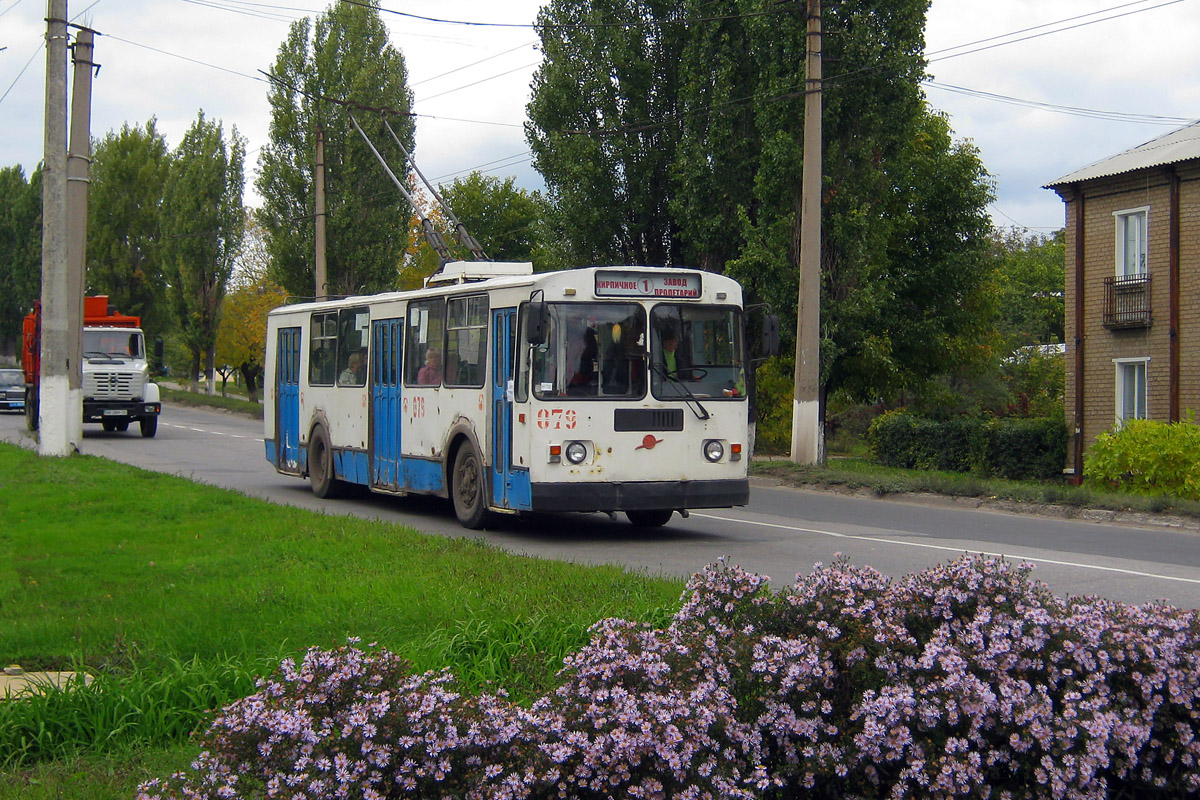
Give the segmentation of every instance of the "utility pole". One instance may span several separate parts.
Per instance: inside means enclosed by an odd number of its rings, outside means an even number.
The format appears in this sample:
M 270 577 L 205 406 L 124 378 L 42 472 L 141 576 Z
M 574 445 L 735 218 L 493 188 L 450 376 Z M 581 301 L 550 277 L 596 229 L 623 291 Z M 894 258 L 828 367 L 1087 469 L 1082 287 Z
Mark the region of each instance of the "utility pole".
M 327 282 L 326 243 L 326 224 L 323 126 L 318 121 L 316 131 L 315 207 L 315 299 L 327 299 L 328 295 Z
M 792 460 L 799 464 L 818 464 L 823 456 L 823 439 L 820 414 L 820 347 L 821 240 L 822 164 L 822 41 L 820 0 L 807 0 L 806 65 L 802 188 L 800 223 L 800 275 L 797 314 L 797 344 L 792 425 Z
M 67 245 L 67 304 L 68 364 L 76 365 L 68 371 L 68 424 L 70 440 L 81 444 L 83 435 L 82 368 L 82 319 L 85 288 L 89 177 L 91 156 L 90 137 L 90 118 L 93 69 L 93 30 L 79 29 L 74 46 L 74 68 L 70 120 L 70 141 L 66 167 Z
M 66 118 L 67 0 L 48 0 L 46 46 L 47 51 L 43 183 L 43 232 L 41 322 L 41 351 L 39 385 L 39 452 L 43 455 L 65 456 L 78 449 L 79 439 L 71 439 L 70 375 L 81 373 L 78 361 L 72 361 L 68 322 L 70 305 L 67 256 L 66 173 Z

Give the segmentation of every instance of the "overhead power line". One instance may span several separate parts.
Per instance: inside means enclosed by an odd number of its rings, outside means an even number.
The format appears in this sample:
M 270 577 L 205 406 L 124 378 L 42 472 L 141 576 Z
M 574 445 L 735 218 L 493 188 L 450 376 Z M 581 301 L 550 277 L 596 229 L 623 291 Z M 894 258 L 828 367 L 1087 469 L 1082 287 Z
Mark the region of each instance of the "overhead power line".
M 1060 33 L 1153 10 L 1180 3 L 1186 0 L 1167 0 L 1156 5 L 1080 22 L 1075 21 L 1147 3 L 1153 0 L 1137 0 L 1133 2 L 1041 25 L 941 50 L 926 54 L 926 61 L 931 62 L 950 59 L 1053 34 Z M 1058 27 L 1068 22 L 1076 22 L 1076 24 Z M 1020 34 L 1030 33 L 1025 37 Z M 1010 38 L 1018 35 L 1021 38 Z M 962 52 L 952 52 L 958 50 Z
M 1052 112 L 1103 120 L 1148 124 L 1181 126 L 1196 121 L 1191 118 L 1099 110 L 1028 100 L 926 80 L 921 83 L 929 87 L 986 100 Z

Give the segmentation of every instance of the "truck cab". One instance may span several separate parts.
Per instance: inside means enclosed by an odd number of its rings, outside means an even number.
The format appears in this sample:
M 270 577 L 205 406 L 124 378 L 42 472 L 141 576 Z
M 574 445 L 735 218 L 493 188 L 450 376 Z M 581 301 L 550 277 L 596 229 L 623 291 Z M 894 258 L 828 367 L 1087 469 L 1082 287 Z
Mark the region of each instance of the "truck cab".
M 157 386 L 150 382 L 143 333 L 139 328 L 90 326 L 83 329 L 82 365 L 83 421 L 102 424 L 106 431 L 125 431 L 131 421 L 138 421 L 143 437 L 155 435 L 160 407 Z
M 159 388 L 150 379 L 144 339 L 139 317 L 121 314 L 109 306 L 107 296 L 84 297 L 81 374 L 83 402 L 83 422 L 101 423 L 106 431 L 126 431 L 132 421 L 138 421 L 142 437 L 155 437 L 161 406 Z M 35 303 L 34 310 L 24 319 L 22 363 L 26 386 L 26 409 L 29 428 L 36 430 L 38 425 L 41 331 L 41 303 Z

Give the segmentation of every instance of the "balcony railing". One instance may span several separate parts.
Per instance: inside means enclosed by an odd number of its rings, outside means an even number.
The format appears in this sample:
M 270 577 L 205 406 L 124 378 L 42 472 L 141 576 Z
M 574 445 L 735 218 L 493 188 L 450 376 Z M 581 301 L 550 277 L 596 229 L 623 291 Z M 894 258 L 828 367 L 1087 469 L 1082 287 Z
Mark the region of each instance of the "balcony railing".
M 1110 277 L 1105 279 L 1105 297 L 1103 325 L 1110 329 L 1150 327 L 1152 320 L 1150 301 L 1151 276 L 1146 274 L 1126 277 Z

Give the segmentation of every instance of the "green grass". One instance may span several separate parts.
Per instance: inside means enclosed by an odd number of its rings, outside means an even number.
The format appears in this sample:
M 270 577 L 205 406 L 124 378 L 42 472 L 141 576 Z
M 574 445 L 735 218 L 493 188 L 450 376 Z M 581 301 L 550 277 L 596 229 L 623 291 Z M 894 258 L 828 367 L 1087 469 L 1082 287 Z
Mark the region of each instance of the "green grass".
M 238 395 L 224 396 L 217 394 L 211 396 L 201 393 L 195 393 L 190 391 L 165 387 L 160 385 L 160 393 L 162 401 L 167 404 L 172 404 L 201 407 L 212 407 L 247 415 L 259 419 L 263 419 L 263 406 L 259 403 L 252 403 L 244 396 Z
M 825 466 L 803 466 L 784 460 L 755 461 L 750 469 L 752 475 L 776 478 L 792 485 L 822 488 L 868 489 L 880 496 L 904 493 L 927 493 L 1038 504 L 1052 504 L 1083 508 L 1152 513 L 1167 512 L 1200 517 L 1200 503 L 1181 499 L 1108 492 L 1088 486 L 1073 486 L 1063 481 L 1018 481 L 981 477 L 968 474 L 927 470 L 908 470 L 882 466 L 864 458 L 831 458 Z
M 181 768 L 191 756 L 180 746 L 218 705 L 249 692 L 253 675 L 266 673 L 283 655 L 298 654 L 309 646 L 336 647 L 352 636 L 383 645 L 410 660 L 416 670 L 450 667 L 469 682 L 504 686 L 521 699 L 547 690 L 562 658 L 585 642 L 587 627 L 608 615 L 663 623 L 674 612 L 683 582 L 640 575 L 614 567 L 592 567 L 513 556 L 476 540 L 426 536 L 401 526 L 275 506 L 231 492 L 91 457 L 43 458 L 14 446 L 0 444 L 0 661 L 32 669 L 86 669 L 98 678 L 89 690 L 55 693 L 36 701 L 0 703 L 0 799 L 38 797 L 30 787 L 52 787 L 44 797 L 85 798 L 129 797 L 149 765 Z

